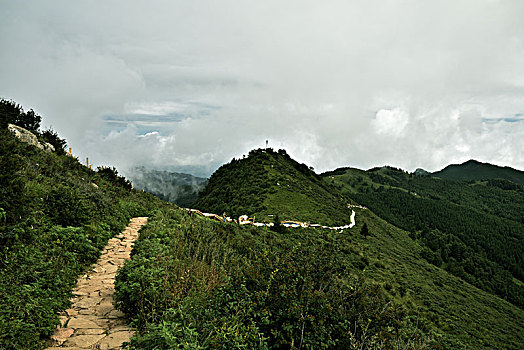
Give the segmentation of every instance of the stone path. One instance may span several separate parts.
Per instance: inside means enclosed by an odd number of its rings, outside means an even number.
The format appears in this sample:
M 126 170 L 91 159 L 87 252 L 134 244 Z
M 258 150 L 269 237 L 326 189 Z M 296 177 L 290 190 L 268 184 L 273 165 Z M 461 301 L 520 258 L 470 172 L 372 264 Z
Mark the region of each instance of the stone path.
M 117 269 L 129 258 L 134 242 L 138 237 L 138 231 L 142 225 L 147 223 L 147 217 L 132 218 L 128 227 L 120 234 L 109 240 L 100 258 L 87 274 L 79 278 L 76 286 L 73 291 L 72 307 L 61 314 L 61 327 L 57 329 L 52 337 L 53 345 L 47 350 L 72 349 L 120 349 L 123 342 L 128 341 L 133 334 L 133 330 L 126 324 L 123 313 L 115 309 L 113 305 L 114 283 Z

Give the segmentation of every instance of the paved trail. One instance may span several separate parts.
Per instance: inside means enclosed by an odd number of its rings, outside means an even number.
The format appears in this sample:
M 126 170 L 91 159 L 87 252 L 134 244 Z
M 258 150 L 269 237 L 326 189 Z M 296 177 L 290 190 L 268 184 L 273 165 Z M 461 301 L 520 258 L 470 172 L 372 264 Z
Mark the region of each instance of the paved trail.
M 128 227 L 120 234 L 109 240 L 100 258 L 87 274 L 79 278 L 76 286 L 73 291 L 72 307 L 68 309 L 60 316 L 62 328 L 58 328 L 52 337 L 54 346 L 47 350 L 72 349 L 119 349 L 124 341 L 129 341 L 134 331 L 125 324 L 124 314 L 114 308 L 113 304 L 114 284 L 117 268 L 123 264 L 125 260 L 129 258 L 134 241 L 138 238 L 138 231 L 142 225 L 147 223 L 147 217 L 132 218 Z

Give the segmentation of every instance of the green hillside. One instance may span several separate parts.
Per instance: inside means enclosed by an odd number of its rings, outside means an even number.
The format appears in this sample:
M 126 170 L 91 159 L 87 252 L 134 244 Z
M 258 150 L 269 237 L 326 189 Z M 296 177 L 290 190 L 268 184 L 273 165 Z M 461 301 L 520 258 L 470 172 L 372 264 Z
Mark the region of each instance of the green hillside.
M 383 320 L 399 334 L 399 348 L 490 349 L 519 349 L 524 340 L 524 312 L 520 308 L 457 277 L 425 260 L 426 249 L 407 232 L 393 226 L 365 209 L 355 208 L 357 226 L 342 233 L 319 229 L 288 229 L 281 233 L 262 228 L 243 227 L 173 212 L 154 217 L 139 239 L 134 256 L 119 277 L 119 300 L 124 310 L 133 315 L 142 332 L 131 341 L 134 349 L 170 348 L 169 341 L 182 339 L 192 347 L 215 348 L 236 348 L 245 343 L 250 348 L 298 348 L 302 329 L 310 348 L 325 348 L 379 347 L 374 336 L 368 338 L 369 342 L 351 344 L 340 331 L 340 318 L 357 323 L 356 335 L 362 337 L 361 321 L 352 319 L 351 313 L 341 316 L 337 310 L 346 310 L 345 302 L 350 301 L 356 309 L 362 307 L 373 322 Z M 254 177 L 253 183 L 262 182 L 267 173 L 260 161 L 252 163 L 245 159 L 235 162 L 235 172 L 222 172 L 232 179 L 240 173 L 245 184 L 241 189 L 252 188 L 250 175 Z M 227 182 L 218 176 L 223 170 L 212 175 L 211 180 L 224 186 Z M 381 334 L 384 324 L 373 323 L 374 334 Z M 299 209 L 307 220 L 306 204 L 300 203 Z M 377 308 L 386 304 L 385 314 L 377 315 Z M 301 177 L 300 185 L 309 188 L 307 177 Z M 230 198 L 242 199 L 242 194 L 229 193 Z M 140 295 L 148 296 L 154 303 L 146 303 Z M 359 299 L 364 305 L 351 298 L 364 293 Z M 347 291 L 346 286 L 356 294 L 343 294 Z M 332 194 L 332 183 L 325 190 Z M 248 195 L 258 198 L 253 189 Z M 275 208 L 269 207 L 264 210 L 276 212 Z M 394 348 L 391 342 L 383 348 Z M 269 169 L 276 168 L 270 160 Z M 272 153 L 263 159 L 273 159 Z M 294 210 L 288 202 L 288 210 Z M 334 300 L 341 305 L 330 304 Z M 171 292 L 166 292 L 165 284 Z
M 357 227 L 351 230 L 351 239 L 360 242 L 353 246 L 352 253 L 358 252 L 365 275 L 380 283 L 397 298 L 399 303 L 423 314 L 438 334 L 452 335 L 449 341 L 466 344 L 471 348 L 494 347 L 518 348 L 523 339 L 518 336 L 523 330 L 523 314 L 521 309 L 494 296 L 495 292 L 518 305 L 522 286 L 508 270 L 519 276 L 522 247 L 517 239 L 521 224 L 516 220 L 523 217 L 524 206 L 514 205 L 522 202 L 523 198 L 518 188 L 503 180 L 492 180 L 474 185 L 414 176 L 393 168 L 381 168 L 366 172 L 349 168 L 322 175 L 328 187 L 322 186 L 341 203 L 351 199 L 377 209 L 380 214 L 395 212 L 392 208 L 407 207 L 411 212 L 401 215 L 390 215 L 387 219 L 406 230 L 402 231 L 373 215 L 370 211 L 357 209 Z M 230 180 L 234 185 L 229 188 L 228 198 L 235 198 L 239 203 L 252 201 L 245 198 L 263 198 L 264 208 L 258 212 L 278 212 L 284 208 L 292 214 L 295 208 L 305 221 L 322 211 L 320 201 L 305 195 L 297 204 L 285 196 L 276 196 L 276 192 L 285 190 L 288 186 L 273 188 L 271 179 L 283 179 L 290 168 L 274 165 L 274 154 L 265 155 L 269 167 L 260 166 L 264 161 L 252 161 L 260 150 L 247 158 L 230 163 L 217 171 L 210 180 L 210 184 L 220 184 L 213 195 L 202 193 L 210 202 L 209 209 L 213 209 L 213 199 L 221 196 L 219 189 L 227 186 Z M 448 230 L 436 240 L 430 235 L 422 236 L 427 224 L 413 213 L 427 213 L 427 209 L 438 218 L 432 225 L 440 225 Z M 387 193 L 390 189 L 392 194 L 420 199 L 422 196 L 437 205 L 421 211 L 419 201 L 415 210 L 403 196 L 398 202 L 393 195 L 374 201 L 369 200 L 376 193 Z M 302 164 L 301 169 L 311 176 L 301 176 L 295 173 L 290 177 L 298 188 L 312 188 L 318 176 L 307 172 L 308 167 Z M 463 215 L 475 224 L 461 236 L 452 234 L 455 223 Z M 362 236 L 354 233 L 360 232 L 364 221 L 370 229 L 372 237 L 359 241 Z M 434 262 L 439 252 L 446 261 L 440 264 Z M 450 205 L 460 208 L 455 211 L 446 210 Z M 429 226 L 433 235 L 438 234 L 434 226 Z M 493 225 L 499 229 L 495 232 L 487 231 Z M 286 156 L 282 161 L 293 165 Z M 257 182 L 261 184 L 258 188 L 251 185 Z M 469 283 L 488 291 L 483 292 Z M 471 232 L 477 233 L 469 240 Z M 274 169 L 284 172 L 279 175 Z M 241 190 L 234 194 L 234 188 Z M 225 205 L 225 200 L 217 202 Z
M 3 99 L 0 103 L 0 151 L 0 349 L 38 349 L 42 348 L 59 323 L 58 313 L 69 307 L 72 288 L 77 278 L 91 263 L 95 262 L 109 238 L 119 233 L 127 224 L 130 217 L 149 215 L 154 207 L 163 207 L 162 202 L 151 195 L 132 190 L 129 182 L 118 175 L 114 169 L 92 171 L 64 152 L 65 142 L 53 132 L 39 131 L 40 117 L 33 112 L 24 112 L 21 107 Z M 7 128 L 8 122 L 29 127 L 40 142 L 52 142 L 55 147 L 55 152 L 45 151 L 34 145 L 19 141 Z
M 383 288 L 398 302 L 419 315 L 422 320 L 426 320 L 437 334 L 441 335 L 443 348 L 456 349 L 460 348 L 473 349 L 520 349 L 524 341 L 524 311 L 517 307 L 491 294 L 481 290 L 444 270 L 426 262 L 423 258 L 425 249 L 410 237 L 410 233 L 395 227 L 378 217 L 368 210 L 359 210 L 357 217 L 358 228 L 365 223 L 369 228 L 370 236 L 353 235 L 349 237 L 367 262 L 363 272 L 364 276 L 382 284 Z
M 524 186 L 524 171 L 520 171 L 509 167 L 502 167 L 486 163 L 479 162 L 474 160 L 470 160 L 461 164 L 456 164 L 450 165 L 439 171 L 432 173 L 433 176 L 451 180 L 471 180 L 476 181 L 490 179 L 505 179 Z
M 236 218 L 241 215 L 255 216 L 257 221 L 272 220 L 272 215 L 279 215 L 281 220 L 297 220 L 326 225 L 340 225 L 349 223 L 351 211 L 346 208 L 346 202 L 330 185 L 323 182 L 321 178 L 305 164 L 301 164 L 290 158 L 283 149 L 276 152 L 271 149 L 260 149 L 249 152 L 249 156 L 242 159 L 235 159 L 219 168 L 211 177 L 207 185 L 202 191 L 194 205 L 198 209 L 219 214 L 225 213 Z
M 393 224 L 410 232 L 411 237 L 425 247 L 423 254 L 426 260 L 487 291 L 496 294 L 520 307 L 524 306 L 524 287 L 521 282 L 524 278 L 524 189 L 515 183 L 499 179 L 476 182 L 460 182 L 410 174 L 404 172 L 399 169 L 385 167 L 364 171 L 350 168 L 340 169 L 323 175 L 325 180 L 338 188 L 341 192 L 367 206 L 384 219 Z
M 387 295 L 376 284 L 349 275 L 350 259 L 339 262 L 331 252 L 338 246 L 314 239 L 306 241 L 307 246 L 301 246 L 301 240 L 268 231 L 215 222 L 187 215 L 181 210 L 140 191 L 132 190 L 129 182 L 110 168 L 91 170 L 67 154 L 46 151 L 18 140 L 7 129 L 0 129 L 1 240 L 0 311 L 0 349 L 43 349 L 59 322 L 58 313 L 70 306 L 71 290 L 79 274 L 98 258 L 108 239 L 120 232 L 132 216 L 151 216 L 151 223 L 143 233 L 131 260 L 118 275 L 118 304 L 141 330 L 132 341 L 136 348 L 236 348 L 314 347 L 337 346 L 346 348 L 353 344 L 408 344 L 429 338 L 415 325 L 404 325 L 405 316 L 401 308 L 388 303 Z M 38 128 L 33 133 L 40 135 Z

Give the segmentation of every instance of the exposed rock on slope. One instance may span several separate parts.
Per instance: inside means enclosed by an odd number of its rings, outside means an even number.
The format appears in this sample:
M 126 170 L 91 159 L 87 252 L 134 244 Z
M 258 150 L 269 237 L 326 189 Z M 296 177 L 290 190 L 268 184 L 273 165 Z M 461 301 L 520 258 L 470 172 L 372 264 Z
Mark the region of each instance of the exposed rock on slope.
M 14 133 L 17 138 L 22 141 L 46 151 L 50 152 L 54 152 L 55 150 L 54 146 L 49 143 L 45 142 L 40 142 L 36 136 L 31 132 L 19 126 L 13 124 L 9 124 L 8 127 L 9 130 Z

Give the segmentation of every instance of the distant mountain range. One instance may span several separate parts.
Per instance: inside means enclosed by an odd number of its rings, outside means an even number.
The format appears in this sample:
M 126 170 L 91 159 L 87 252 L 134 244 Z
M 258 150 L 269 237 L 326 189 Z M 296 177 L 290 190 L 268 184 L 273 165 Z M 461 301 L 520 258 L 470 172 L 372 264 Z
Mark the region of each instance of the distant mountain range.
M 155 195 L 162 199 L 184 207 L 189 207 L 193 205 L 198 197 L 198 193 L 206 186 L 208 179 L 184 173 L 155 170 L 140 166 L 132 169 L 128 178 L 133 181 L 135 188 L 142 189 Z M 474 160 L 470 160 L 461 164 L 452 164 L 439 171 L 432 173 L 420 168 L 416 169 L 414 174 L 420 176 L 429 176 L 452 180 L 478 181 L 490 179 L 503 179 L 524 186 L 524 171 L 520 171 L 509 167 L 502 167 Z M 338 172 L 351 168 L 341 168 L 334 171 Z M 298 192 L 293 190 L 295 197 Z
M 162 199 L 176 204 L 182 207 L 191 207 L 196 199 L 199 191 L 203 189 L 208 180 L 205 178 L 198 177 L 188 174 L 148 169 L 142 166 L 131 169 L 128 178 L 133 181 L 134 187 L 138 189 L 142 189 L 155 195 Z
M 452 164 L 439 171 L 433 173 L 430 175 L 451 180 L 472 180 L 476 181 L 490 179 L 505 179 L 524 186 L 524 171 L 520 171 L 509 167 L 503 167 L 487 163 L 483 163 L 475 160 L 470 160 L 461 164 Z

